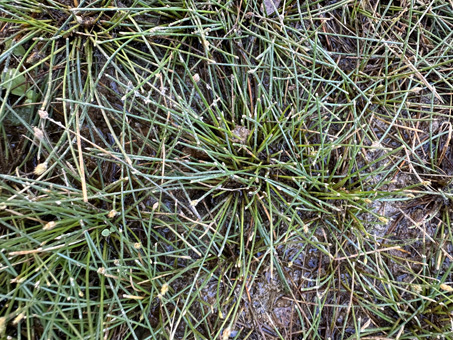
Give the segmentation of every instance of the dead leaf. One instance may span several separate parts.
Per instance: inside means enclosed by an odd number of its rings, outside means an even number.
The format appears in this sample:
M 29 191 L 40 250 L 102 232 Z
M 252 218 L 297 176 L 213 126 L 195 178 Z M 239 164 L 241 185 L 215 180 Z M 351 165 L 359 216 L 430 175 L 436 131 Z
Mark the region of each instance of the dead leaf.
M 264 5 L 265 9 L 267 15 L 271 15 L 273 13 L 277 10 L 281 0 L 263 0 Z

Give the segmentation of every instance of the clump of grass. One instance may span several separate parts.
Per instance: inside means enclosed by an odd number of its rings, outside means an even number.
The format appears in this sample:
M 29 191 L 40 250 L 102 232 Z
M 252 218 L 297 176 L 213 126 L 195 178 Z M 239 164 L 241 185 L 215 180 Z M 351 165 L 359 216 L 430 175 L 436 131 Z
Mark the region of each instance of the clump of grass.
M 199 2 L 91 1 L 48 1 L 41 5 L 31 0 L 17 7 L 5 2 L 2 28 L 4 48 L 0 61 L 5 71 L 0 84 L 3 99 L 1 110 L 1 233 L 0 304 L 3 325 L 0 336 L 54 338 L 211 338 L 349 339 L 369 337 L 422 338 L 451 335 L 451 235 L 449 211 L 451 166 L 449 150 L 451 125 L 447 111 L 451 105 L 450 71 L 445 60 L 452 11 L 441 2 L 411 4 L 407 10 L 391 2 L 282 2 L 271 15 L 257 2 Z M 422 43 L 433 47 L 423 51 Z

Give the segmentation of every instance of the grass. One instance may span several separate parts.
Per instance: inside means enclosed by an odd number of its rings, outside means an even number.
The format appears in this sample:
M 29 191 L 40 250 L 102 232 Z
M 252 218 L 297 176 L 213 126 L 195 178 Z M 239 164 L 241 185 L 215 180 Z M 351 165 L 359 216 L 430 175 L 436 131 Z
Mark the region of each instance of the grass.
M 257 1 L 155 1 L 73 0 L 22 1 L 0 0 L 1 16 L 0 146 L 0 338 L 14 339 L 394 339 L 450 339 L 453 334 L 451 196 L 452 155 L 450 150 L 452 94 L 451 44 L 452 6 L 448 2 L 350 1 L 327 2 L 275 1 L 274 11 Z

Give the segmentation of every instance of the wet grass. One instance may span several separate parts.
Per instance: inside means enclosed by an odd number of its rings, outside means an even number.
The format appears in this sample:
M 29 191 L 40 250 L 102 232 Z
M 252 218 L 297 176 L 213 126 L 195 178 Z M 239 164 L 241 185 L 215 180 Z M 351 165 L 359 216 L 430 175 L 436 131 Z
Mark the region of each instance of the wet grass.
M 273 1 L 277 8 L 263 6 L 257 1 L 95 1 L 49 0 L 44 2 L 3 0 L 0 32 L 2 77 L 0 83 L 0 338 L 23 339 L 41 338 L 168 339 L 450 339 L 453 334 L 451 197 L 452 155 L 450 148 L 452 95 L 451 43 L 453 10 L 449 2 L 351 1 Z

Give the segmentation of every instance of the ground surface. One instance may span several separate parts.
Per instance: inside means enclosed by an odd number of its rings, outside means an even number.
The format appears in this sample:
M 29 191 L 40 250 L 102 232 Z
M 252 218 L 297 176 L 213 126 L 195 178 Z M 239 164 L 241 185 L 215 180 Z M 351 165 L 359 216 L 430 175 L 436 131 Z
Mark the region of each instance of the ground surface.
M 31 0 L 0 0 L 0 339 L 449 339 L 453 338 L 453 256 L 451 216 L 453 153 L 451 148 L 453 92 L 452 44 L 453 4 L 448 1 L 273 1 Z

